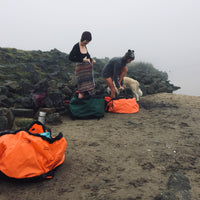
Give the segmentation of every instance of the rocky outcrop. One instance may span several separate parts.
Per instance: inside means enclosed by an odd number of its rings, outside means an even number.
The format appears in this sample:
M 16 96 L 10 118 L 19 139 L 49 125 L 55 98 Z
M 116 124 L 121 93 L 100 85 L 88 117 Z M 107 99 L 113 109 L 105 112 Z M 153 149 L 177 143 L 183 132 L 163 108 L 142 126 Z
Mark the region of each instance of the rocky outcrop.
M 36 51 L 25 51 L 9 48 L 0 48 L 0 107 L 15 107 L 32 108 L 37 109 L 38 106 L 52 107 L 60 107 L 63 101 L 71 98 L 76 88 L 75 75 L 74 76 L 75 67 L 75 63 L 69 62 L 68 55 L 56 49 L 54 49 L 48 52 Z M 148 63 L 143 63 L 134 63 L 129 66 L 129 70 L 127 76 L 131 77 L 139 81 L 144 95 L 153 94 L 164 92 L 172 93 L 174 91 L 180 88 L 170 83 L 167 73 L 158 70 Z M 109 60 L 109 58 L 101 59 L 95 58 L 96 62 L 94 66 L 94 73 L 96 85 L 96 94 L 106 95 L 106 85 L 101 76 L 102 69 Z
M 56 49 L 47 52 L 37 51 L 25 51 L 9 48 L 0 48 L 0 108 L 28 109 L 31 109 L 37 112 L 39 108 L 43 107 L 48 108 L 55 108 L 57 113 L 66 109 L 65 102 L 70 100 L 76 89 L 75 72 L 75 63 L 69 62 L 68 55 Z M 154 68 L 151 64 L 145 63 L 134 63 L 129 66 L 129 70 L 127 76 L 131 77 L 139 81 L 144 96 L 150 94 L 154 94 L 162 92 L 166 92 L 171 93 L 180 88 L 170 83 L 166 72 L 162 72 Z M 101 76 L 101 72 L 104 66 L 109 60 L 109 58 L 101 59 L 95 58 L 96 62 L 94 66 L 94 73 L 96 89 L 96 95 L 106 95 L 106 86 L 105 82 Z
M 166 92 L 167 93 L 174 93 L 172 92 L 181 88 L 177 86 L 174 86 L 168 79 L 168 74 L 165 72 L 160 71 L 156 69 L 152 66 L 152 64 L 140 62 L 141 63 L 134 63 L 132 67 L 130 68 L 128 73 L 130 77 L 131 77 L 139 81 L 141 89 L 142 89 L 143 93 L 144 96 L 149 94 L 153 94 Z

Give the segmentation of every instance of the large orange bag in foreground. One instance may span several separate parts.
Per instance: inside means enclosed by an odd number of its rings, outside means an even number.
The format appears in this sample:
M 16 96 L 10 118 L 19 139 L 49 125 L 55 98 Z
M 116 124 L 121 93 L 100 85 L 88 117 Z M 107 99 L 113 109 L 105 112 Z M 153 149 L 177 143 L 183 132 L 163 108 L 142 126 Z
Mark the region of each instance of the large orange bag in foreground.
M 117 99 L 111 99 L 111 97 L 105 97 L 106 105 L 106 106 L 105 110 L 109 112 L 118 113 L 135 113 L 139 111 L 139 105 L 137 103 L 135 98 L 129 98 L 125 99 L 127 98 Z
M 52 137 L 50 132 L 48 132 L 44 125 L 39 122 L 34 122 L 30 127 L 25 130 L 21 129 L 14 132 L 10 132 L 0 133 L 0 171 L 5 175 L 11 178 L 21 179 L 38 178 L 52 178 L 55 168 L 62 164 L 65 158 L 65 151 L 67 146 L 67 142 L 60 132 L 56 137 Z

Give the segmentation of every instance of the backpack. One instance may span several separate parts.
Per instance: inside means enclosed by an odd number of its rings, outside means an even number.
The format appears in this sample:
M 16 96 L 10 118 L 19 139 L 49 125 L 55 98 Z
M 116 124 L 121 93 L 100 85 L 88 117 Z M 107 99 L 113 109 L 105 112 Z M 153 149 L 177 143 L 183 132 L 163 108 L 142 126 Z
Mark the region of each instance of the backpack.
M 135 98 L 124 98 L 116 99 L 118 98 L 112 99 L 110 98 L 112 97 L 107 97 L 106 95 L 105 100 L 106 104 L 105 109 L 105 111 L 109 112 L 118 113 L 135 113 L 139 111 L 139 105 L 137 103 Z
M 50 132 L 46 129 L 46 127 L 38 121 L 31 124 L 27 129 L 22 129 L 12 132 L 4 132 L 0 133 L 0 172 L 10 178 L 18 179 L 22 180 L 43 179 L 52 178 L 54 174 L 55 169 L 63 163 L 65 159 L 65 151 L 67 146 L 67 142 L 60 132 L 56 137 L 52 137 Z
M 69 108 L 71 115 L 72 119 L 91 119 L 95 118 L 99 119 L 103 117 L 104 117 L 105 107 L 105 101 L 103 97 L 99 96 L 89 96 L 79 99 L 76 93 L 71 99 L 69 103 Z

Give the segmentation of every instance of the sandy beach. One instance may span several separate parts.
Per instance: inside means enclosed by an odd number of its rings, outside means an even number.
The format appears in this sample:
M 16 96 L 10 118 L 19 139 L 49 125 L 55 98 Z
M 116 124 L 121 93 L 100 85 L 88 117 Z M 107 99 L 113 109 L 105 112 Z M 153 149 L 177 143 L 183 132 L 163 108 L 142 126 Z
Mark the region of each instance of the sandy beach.
M 66 151 L 66 158 L 63 164 L 57 170 L 53 179 L 43 181 L 34 183 L 22 183 L 3 180 L 0 180 L 0 200 L 107 200 L 150 200 L 155 198 L 159 194 L 166 189 L 167 182 L 171 174 L 175 172 L 180 172 L 187 176 L 190 182 L 191 188 L 190 192 L 192 200 L 196 200 L 200 199 L 200 115 L 200 97 L 163 93 L 145 96 L 140 99 L 140 109 L 138 113 L 132 114 L 122 114 L 106 113 L 102 119 L 82 120 L 73 120 L 68 116 L 62 117 L 62 124 L 58 125 L 50 126 L 53 136 L 62 132 L 68 143 Z

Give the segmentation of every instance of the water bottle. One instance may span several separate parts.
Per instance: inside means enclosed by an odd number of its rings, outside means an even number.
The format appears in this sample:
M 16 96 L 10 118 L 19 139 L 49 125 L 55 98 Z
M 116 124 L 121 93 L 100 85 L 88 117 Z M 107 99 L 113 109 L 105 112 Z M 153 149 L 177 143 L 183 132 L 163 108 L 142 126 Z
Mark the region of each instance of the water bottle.
M 46 112 L 39 112 L 38 121 L 42 123 L 43 125 L 45 122 L 45 120 Z

